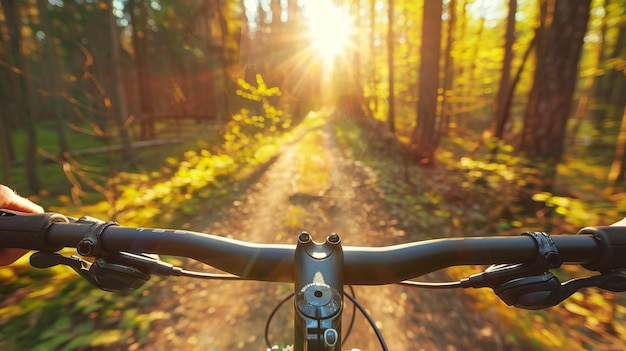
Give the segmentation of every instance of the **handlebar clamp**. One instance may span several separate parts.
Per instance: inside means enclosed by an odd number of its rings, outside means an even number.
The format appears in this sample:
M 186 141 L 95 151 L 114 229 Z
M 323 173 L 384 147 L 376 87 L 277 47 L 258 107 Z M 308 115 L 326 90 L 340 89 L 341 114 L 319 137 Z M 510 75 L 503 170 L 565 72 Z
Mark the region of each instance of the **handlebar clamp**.
M 538 257 L 539 263 L 544 265 L 549 268 L 555 268 L 560 267 L 563 261 L 559 253 L 556 245 L 554 241 L 548 233 L 542 232 L 525 232 L 520 235 L 527 235 L 532 237 L 536 241 L 538 250 Z
M 88 231 L 84 238 L 78 243 L 76 248 L 78 253 L 83 256 L 98 256 L 102 251 L 102 247 L 100 238 L 105 229 L 111 226 L 116 226 L 119 224 L 115 222 L 105 222 L 92 217 L 85 216 L 80 218 L 77 222 L 78 223 L 90 224 Z

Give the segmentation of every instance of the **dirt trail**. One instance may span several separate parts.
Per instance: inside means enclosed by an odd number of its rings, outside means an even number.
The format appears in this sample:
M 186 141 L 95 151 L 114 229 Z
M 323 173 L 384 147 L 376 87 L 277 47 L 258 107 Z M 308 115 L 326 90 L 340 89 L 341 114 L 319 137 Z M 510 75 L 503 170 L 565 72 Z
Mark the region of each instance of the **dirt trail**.
M 211 214 L 194 222 L 191 229 L 256 242 L 295 244 L 295 237 L 302 230 L 308 230 L 318 242 L 333 231 L 340 234 L 346 246 L 385 246 L 407 241 L 402 231 L 395 228 L 393 218 L 389 218 L 379 204 L 380 196 L 376 189 L 373 172 L 337 146 L 330 125 L 323 126 L 309 129 L 304 136 L 315 142 L 325 150 L 318 160 L 329 173 L 323 178 L 326 185 L 317 193 L 304 193 L 298 184 L 304 155 L 298 153 L 302 139 L 285 146 L 276 160 L 260 177 L 256 183 L 244 191 L 231 207 L 218 214 Z M 160 281 L 152 291 L 157 297 L 153 307 L 163 311 L 162 319 L 154 323 L 147 337 L 150 343 L 146 349 L 157 350 L 265 350 L 264 332 L 265 320 L 276 304 L 292 290 L 292 285 L 256 282 L 220 281 L 203 281 L 181 278 Z M 466 308 L 468 297 L 457 291 L 426 291 L 393 285 L 372 287 L 355 287 L 357 298 L 368 310 L 380 328 L 390 350 L 509 350 L 516 349 L 504 344 L 505 337 L 497 333 L 497 322 Z M 357 315 L 354 328 L 343 349 L 380 350 L 378 342 L 366 321 L 361 315 Z M 272 343 L 291 342 L 293 309 L 289 300 L 278 312 L 272 323 L 270 336 Z M 348 325 L 352 307 L 347 301 L 344 316 L 344 332 Z M 197 264 L 191 268 L 200 269 L 207 267 Z

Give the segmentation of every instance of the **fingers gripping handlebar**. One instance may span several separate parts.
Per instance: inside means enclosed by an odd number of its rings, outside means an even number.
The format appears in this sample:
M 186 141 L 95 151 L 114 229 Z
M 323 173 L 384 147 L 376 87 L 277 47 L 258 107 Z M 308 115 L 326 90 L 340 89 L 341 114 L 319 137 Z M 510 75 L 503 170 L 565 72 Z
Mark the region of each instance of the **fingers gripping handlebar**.
M 54 244 L 48 240 L 47 234 L 50 227 L 56 223 L 69 223 L 68 218 L 58 213 L 28 214 L 6 210 L 0 210 L 0 248 L 20 248 L 45 251 L 58 251 L 65 246 L 61 244 Z

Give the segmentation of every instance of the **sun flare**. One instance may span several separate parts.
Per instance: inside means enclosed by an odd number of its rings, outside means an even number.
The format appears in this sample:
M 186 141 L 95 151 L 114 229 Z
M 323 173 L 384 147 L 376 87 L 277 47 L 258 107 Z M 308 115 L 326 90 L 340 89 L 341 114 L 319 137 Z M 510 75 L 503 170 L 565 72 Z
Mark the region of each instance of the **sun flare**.
M 327 59 L 332 60 L 344 50 L 346 49 L 348 44 L 351 33 L 351 25 L 349 15 L 333 3 L 332 0 L 309 0 L 305 2 L 306 13 L 310 23 L 310 28 L 309 33 L 313 42 L 314 49 L 323 57 Z

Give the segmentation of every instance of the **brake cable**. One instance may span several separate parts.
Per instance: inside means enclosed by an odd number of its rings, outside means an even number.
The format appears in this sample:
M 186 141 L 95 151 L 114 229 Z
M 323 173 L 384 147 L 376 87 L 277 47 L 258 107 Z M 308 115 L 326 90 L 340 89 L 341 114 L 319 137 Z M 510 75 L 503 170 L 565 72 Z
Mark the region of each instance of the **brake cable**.
M 427 282 L 404 281 L 399 284 L 422 288 L 436 289 L 459 288 L 491 288 L 500 299 L 507 304 L 520 308 L 533 310 L 547 308 L 557 305 L 580 289 L 586 287 L 596 287 L 615 292 L 626 292 L 626 274 L 612 271 L 605 271 L 598 275 L 584 278 L 573 279 L 562 283 L 549 269 L 558 268 L 562 263 L 561 257 L 555 244 L 550 235 L 544 232 L 527 232 L 520 234 L 532 237 L 537 245 L 537 253 L 534 260 L 529 263 L 521 264 L 498 264 L 489 266 L 485 271 L 456 282 L 431 283 Z

